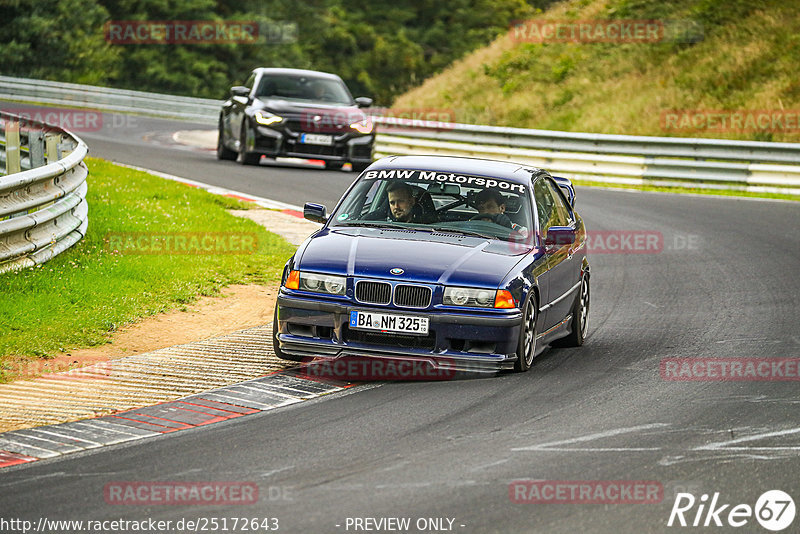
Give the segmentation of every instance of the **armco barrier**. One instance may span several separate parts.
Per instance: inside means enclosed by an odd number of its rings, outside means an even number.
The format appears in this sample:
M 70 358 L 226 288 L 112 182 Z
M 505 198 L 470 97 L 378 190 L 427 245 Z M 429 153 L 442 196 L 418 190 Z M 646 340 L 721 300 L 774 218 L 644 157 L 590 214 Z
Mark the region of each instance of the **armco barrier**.
M 611 135 L 567 132 L 417 121 L 404 121 L 383 117 L 374 117 L 378 127 L 376 152 L 378 156 L 425 154 L 462 155 L 508 160 L 543 167 L 556 174 L 573 179 L 626 184 L 679 185 L 685 186 L 796 194 L 800 194 L 800 144 L 756 142 L 709 139 Z
M 678 185 L 710 188 L 800 194 L 800 144 L 740 141 L 697 138 L 633 136 L 582 133 L 407 120 L 402 118 L 374 116 L 378 131 L 376 149 L 377 156 L 396 154 L 450 154 L 510 160 L 543 167 L 557 174 L 573 179 L 629 184 Z M 0 76 L 0 98 L 106 110 L 139 113 L 200 121 L 211 126 L 217 124 L 221 101 Z
M 0 158 L 5 174 L 0 175 L 0 273 L 43 263 L 77 243 L 86 233 L 88 222 L 88 206 L 86 200 L 88 170 L 83 161 L 88 151 L 87 146 L 76 136 L 60 128 L 0 112 Z
M 15 100 L 52 105 L 83 107 L 102 110 L 156 115 L 162 117 L 183 119 L 216 124 L 221 105 L 221 101 L 145 92 L 50 81 L 0 76 L 0 100 Z

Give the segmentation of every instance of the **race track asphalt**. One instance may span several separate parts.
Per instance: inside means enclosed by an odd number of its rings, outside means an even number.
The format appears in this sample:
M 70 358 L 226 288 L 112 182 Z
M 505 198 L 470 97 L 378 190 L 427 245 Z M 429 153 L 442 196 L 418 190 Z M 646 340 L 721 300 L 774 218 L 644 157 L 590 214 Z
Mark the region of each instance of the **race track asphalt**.
M 740 503 L 753 507 L 762 493 L 779 488 L 800 502 L 800 398 L 797 381 L 677 381 L 663 379 L 659 367 L 666 358 L 797 358 L 800 354 L 800 275 L 800 204 L 578 188 L 577 207 L 592 232 L 648 231 L 661 236 L 660 248 L 639 253 L 603 253 L 597 246 L 614 244 L 601 232 L 591 258 L 592 298 L 587 342 L 583 348 L 547 350 L 528 373 L 454 381 L 373 383 L 284 408 L 174 434 L 0 470 L 0 514 L 3 518 L 101 520 L 108 519 L 279 518 L 280 532 L 361 532 L 352 518 L 410 518 L 410 532 L 448 530 L 416 528 L 418 519 L 443 518 L 445 528 L 464 533 L 554 532 L 619 533 L 687 531 L 667 524 L 677 492 L 712 496 L 718 491 L 718 505 L 729 504 L 714 532 L 768 532 L 751 516 L 740 530 L 727 525 L 728 511 Z M 93 155 L 299 205 L 306 201 L 324 202 L 331 208 L 355 175 L 300 165 L 263 164 L 255 168 L 217 161 L 211 152 L 175 147 L 169 133 L 204 126 L 135 116 L 136 127 L 81 134 Z M 104 498 L 104 485 L 122 481 L 244 481 L 258 484 L 260 499 L 253 505 L 110 505 Z M 647 504 L 517 503 L 510 500 L 509 485 L 516 480 L 571 481 L 654 481 L 664 489 L 659 502 Z M 698 510 L 697 504 L 684 516 L 691 524 Z M 800 517 L 784 532 L 798 532 Z

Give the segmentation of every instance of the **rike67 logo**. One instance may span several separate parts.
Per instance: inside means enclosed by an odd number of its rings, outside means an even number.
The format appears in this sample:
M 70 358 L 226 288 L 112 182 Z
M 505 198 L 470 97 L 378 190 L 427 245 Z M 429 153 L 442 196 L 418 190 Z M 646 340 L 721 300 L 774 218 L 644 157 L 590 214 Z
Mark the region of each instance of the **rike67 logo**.
M 667 525 L 672 526 L 686 526 L 701 527 L 715 526 L 719 527 L 727 526 L 736 528 L 751 524 L 753 516 L 763 528 L 775 532 L 784 530 L 793 523 L 796 513 L 795 504 L 791 496 L 780 490 L 770 490 L 762 494 L 757 500 L 753 508 L 748 504 L 733 505 L 720 501 L 720 492 L 715 492 L 709 501 L 709 494 L 703 494 L 698 500 L 692 493 L 677 493 Z

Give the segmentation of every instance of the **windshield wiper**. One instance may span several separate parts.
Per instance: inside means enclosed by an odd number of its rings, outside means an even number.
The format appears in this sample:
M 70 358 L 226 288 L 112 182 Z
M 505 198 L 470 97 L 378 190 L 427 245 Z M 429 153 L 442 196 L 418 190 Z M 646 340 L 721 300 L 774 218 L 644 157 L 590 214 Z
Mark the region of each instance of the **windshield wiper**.
M 443 232 L 447 232 L 459 234 L 463 235 L 474 236 L 483 238 L 488 239 L 497 239 L 496 236 L 475 231 L 469 230 L 459 229 L 455 229 L 448 227 L 436 226 L 432 226 L 433 230 Z

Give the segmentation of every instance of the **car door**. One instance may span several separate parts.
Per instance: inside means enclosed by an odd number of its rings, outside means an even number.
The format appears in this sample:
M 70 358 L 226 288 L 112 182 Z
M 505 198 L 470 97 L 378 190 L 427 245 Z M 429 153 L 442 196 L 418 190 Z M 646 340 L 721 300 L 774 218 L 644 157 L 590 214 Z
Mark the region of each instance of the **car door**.
M 580 265 L 580 258 L 573 254 L 573 244 L 554 244 L 546 246 L 548 269 L 548 293 L 547 302 L 541 303 L 544 314 L 545 331 L 560 323 L 570 312 L 574 299 L 575 285 L 579 279 Z M 540 231 L 546 243 L 549 227 L 564 226 L 576 227 L 574 216 L 556 185 L 547 177 L 541 177 L 534 183 L 534 193 L 536 200 Z

